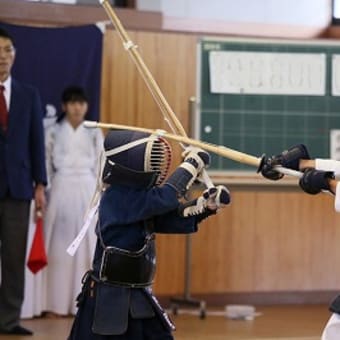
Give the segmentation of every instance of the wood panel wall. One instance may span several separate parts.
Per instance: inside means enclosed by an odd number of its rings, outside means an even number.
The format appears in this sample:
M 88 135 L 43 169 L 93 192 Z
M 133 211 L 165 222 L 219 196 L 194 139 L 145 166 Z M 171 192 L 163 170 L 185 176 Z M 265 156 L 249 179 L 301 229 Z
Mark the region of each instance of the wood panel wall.
M 202 224 L 199 232 L 193 236 L 192 283 L 191 290 L 192 294 L 231 293 L 246 292 L 250 293 L 299 291 L 303 292 L 336 290 L 340 288 L 340 215 L 334 212 L 332 197 L 327 195 L 308 196 L 295 188 L 242 186 L 232 186 L 233 201 L 231 205 Z M 109 30 L 105 35 L 102 88 L 102 121 L 113 122 L 156 128 L 168 128 L 146 87 L 127 54 L 123 49 L 114 31 Z M 134 32 L 129 32 L 133 41 L 137 43 L 144 60 L 186 129 L 189 127 L 188 98 L 195 94 L 196 52 L 196 36 L 181 34 Z M 184 284 L 184 249 L 185 237 L 158 235 L 158 269 L 155 290 L 159 295 L 173 295 L 182 293 Z M 179 161 L 177 148 L 175 162 Z
M 129 56 L 123 48 L 116 32 L 109 29 L 105 34 L 103 60 L 101 117 L 104 122 L 112 122 L 154 128 L 169 129 L 143 80 Z M 132 41 L 137 44 L 144 61 L 153 75 L 167 100 L 186 130 L 189 128 L 188 99 L 195 94 L 196 72 L 195 68 L 196 56 L 196 37 L 191 35 L 184 35 L 163 33 L 129 32 Z M 182 292 L 184 276 L 184 268 L 183 263 L 185 238 L 181 236 L 167 236 L 159 235 L 158 240 L 158 267 L 159 271 L 155 288 L 161 294 L 173 294 Z M 177 145 L 172 144 L 175 154 L 173 165 L 178 164 L 180 151 Z
M 200 230 L 193 238 L 192 283 L 192 294 L 229 293 L 248 292 L 246 293 L 302 291 L 300 292 L 338 290 L 340 286 L 340 215 L 335 213 L 333 207 L 333 198 L 327 195 L 309 196 L 294 190 L 276 191 L 245 188 L 241 189 L 232 188 L 233 203 L 217 215 L 202 223 Z M 182 254 L 183 244 L 178 241 L 176 237 L 160 237 L 159 248 L 160 260 L 156 288 L 160 294 L 177 294 L 183 285 L 183 263 Z
M 110 120 L 120 123 L 127 123 L 131 125 L 141 125 L 152 128 L 168 128 L 163 119 L 161 114 L 143 80 L 129 56 L 123 48 L 116 31 L 109 30 L 105 33 L 102 84 L 102 106 L 101 115 L 104 120 Z M 138 45 L 138 49 L 145 63 L 148 67 L 168 101 L 185 128 L 188 128 L 188 99 L 195 94 L 196 74 L 196 37 L 191 35 L 147 32 L 128 32 L 133 42 Z

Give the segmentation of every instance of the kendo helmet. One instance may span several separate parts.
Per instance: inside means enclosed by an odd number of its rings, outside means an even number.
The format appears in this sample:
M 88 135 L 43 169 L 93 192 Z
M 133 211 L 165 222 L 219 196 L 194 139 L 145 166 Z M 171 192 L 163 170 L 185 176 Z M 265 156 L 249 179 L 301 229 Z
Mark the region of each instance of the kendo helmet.
M 119 184 L 136 188 L 148 188 L 154 185 L 160 185 L 165 179 L 169 171 L 171 160 L 171 148 L 169 143 L 164 139 L 160 137 L 141 132 L 125 130 L 110 130 L 104 140 L 104 148 L 106 158 L 102 178 L 103 182 L 109 184 Z

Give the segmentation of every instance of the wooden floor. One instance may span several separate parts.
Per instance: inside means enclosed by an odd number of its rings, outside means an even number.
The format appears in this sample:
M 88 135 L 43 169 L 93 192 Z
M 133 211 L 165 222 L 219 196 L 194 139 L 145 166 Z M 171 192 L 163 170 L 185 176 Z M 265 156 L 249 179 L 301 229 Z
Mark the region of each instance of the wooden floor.
M 223 316 L 210 316 L 208 310 L 208 315 L 206 319 L 202 320 L 194 315 L 178 315 L 172 318 L 176 325 L 177 330 L 174 334 L 176 340 L 236 340 L 240 339 L 247 340 L 271 340 L 275 339 L 284 340 L 320 340 L 321 333 L 324 326 L 330 315 L 327 310 L 327 306 L 289 306 L 269 307 L 257 307 L 257 311 L 263 313 L 252 321 L 229 320 Z M 65 340 L 68 334 L 72 320 L 71 318 L 59 319 L 45 319 L 40 318 L 31 320 L 23 320 L 22 324 L 35 332 L 33 337 L 0 336 L 1 340 L 5 339 L 12 340 Z

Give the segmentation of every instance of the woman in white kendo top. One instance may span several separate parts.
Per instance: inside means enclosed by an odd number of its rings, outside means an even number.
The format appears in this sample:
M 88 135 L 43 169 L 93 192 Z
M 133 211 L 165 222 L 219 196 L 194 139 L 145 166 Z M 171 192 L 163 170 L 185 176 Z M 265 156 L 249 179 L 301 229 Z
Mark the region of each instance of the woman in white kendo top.
M 76 310 L 75 300 L 81 288 L 81 279 L 84 272 L 90 268 L 96 240 L 94 230 L 86 234 L 85 238 L 74 257 L 72 257 L 65 252 L 67 248 L 77 235 L 83 224 L 85 214 L 96 186 L 98 158 L 103 147 L 103 137 L 100 129 L 87 129 L 82 125 L 88 106 L 86 95 L 80 87 L 70 87 L 65 89 L 62 97 L 63 109 L 65 116 L 60 122 L 49 128 L 46 134 L 46 153 L 49 182 L 48 191 L 48 201 L 45 219 L 45 238 L 48 260 L 48 265 L 46 269 L 46 301 L 45 310 L 58 315 L 64 315 L 75 314 Z

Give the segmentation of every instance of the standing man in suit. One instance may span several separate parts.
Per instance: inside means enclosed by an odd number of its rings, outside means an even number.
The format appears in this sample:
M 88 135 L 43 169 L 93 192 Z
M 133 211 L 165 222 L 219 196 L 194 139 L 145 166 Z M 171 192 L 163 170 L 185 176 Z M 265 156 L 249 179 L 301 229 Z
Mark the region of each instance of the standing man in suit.
M 31 331 L 20 326 L 19 322 L 21 307 L 24 295 L 24 274 L 30 201 L 33 197 L 35 201 L 35 211 L 44 210 L 45 202 L 44 186 L 46 185 L 46 176 L 44 146 L 44 137 L 42 120 L 43 114 L 39 95 L 37 89 L 17 81 L 11 77 L 11 71 L 15 58 L 15 53 L 14 41 L 8 33 L 0 28 L 0 246 L 1 268 L 0 303 L 0 334 L 9 334 L 32 335 Z

